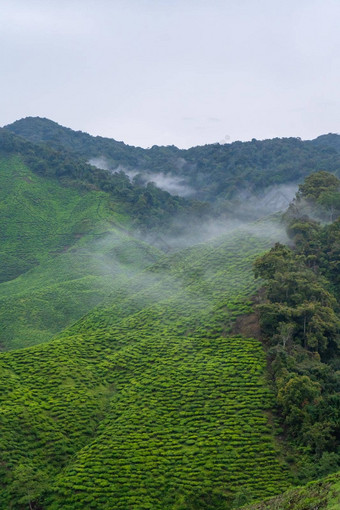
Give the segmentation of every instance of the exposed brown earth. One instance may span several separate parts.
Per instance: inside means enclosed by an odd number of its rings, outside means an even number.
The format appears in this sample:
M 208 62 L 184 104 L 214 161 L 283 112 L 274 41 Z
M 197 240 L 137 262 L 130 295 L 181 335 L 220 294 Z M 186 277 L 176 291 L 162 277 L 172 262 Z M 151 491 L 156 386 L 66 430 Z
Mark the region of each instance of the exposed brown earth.
M 259 323 L 258 314 L 254 312 L 254 313 L 239 316 L 236 320 L 232 330 L 232 333 L 236 335 L 241 335 L 249 338 L 253 338 L 260 339 L 261 337 L 261 332 Z

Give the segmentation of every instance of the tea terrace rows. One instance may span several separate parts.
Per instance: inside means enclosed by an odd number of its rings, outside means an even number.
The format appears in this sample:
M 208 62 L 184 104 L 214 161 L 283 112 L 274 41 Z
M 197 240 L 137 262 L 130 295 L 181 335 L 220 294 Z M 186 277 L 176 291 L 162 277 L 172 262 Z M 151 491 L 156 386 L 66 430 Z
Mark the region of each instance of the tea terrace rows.
M 259 238 L 246 239 L 241 245 L 241 252 L 236 249 L 241 234 L 235 237 L 168 257 L 114 292 L 104 307 L 99 307 L 51 343 L 1 354 L 0 362 L 3 368 L 1 383 L 2 420 L 1 457 L 2 508 L 24 508 L 14 482 L 19 468 L 25 472 L 27 484 L 33 481 L 43 508 L 72 508 L 172 508 L 180 498 L 186 497 L 199 486 L 205 490 L 216 490 L 231 500 L 241 487 L 250 487 L 256 497 L 268 496 L 279 492 L 289 484 L 289 477 L 274 443 L 273 434 L 264 411 L 271 406 L 272 400 L 264 377 L 265 361 L 261 345 L 258 341 L 229 335 L 234 316 L 249 310 L 249 294 L 255 289 L 250 262 L 269 243 Z

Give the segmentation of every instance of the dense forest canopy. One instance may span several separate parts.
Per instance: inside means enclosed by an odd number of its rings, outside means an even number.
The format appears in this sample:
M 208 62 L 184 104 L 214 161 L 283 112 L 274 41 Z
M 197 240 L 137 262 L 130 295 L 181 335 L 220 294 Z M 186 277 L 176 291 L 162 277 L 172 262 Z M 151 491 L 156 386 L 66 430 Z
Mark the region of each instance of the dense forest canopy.
M 10 124 L 5 128 L 35 143 L 44 143 L 58 150 L 63 150 L 89 160 L 96 158 L 104 159 L 106 166 L 113 171 L 120 169 L 139 175 L 142 182 L 156 180 L 159 173 L 179 179 L 183 189 L 190 196 L 199 200 L 214 202 L 222 202 L 241 193 L 259 193 L 269 186 L 292 182 L 300 182 L 313 171 L 325 170 L 336 174 L 340 173 L 340 135 L 331 134 L 322 136 L 312 141 L 303 141 L 298 138 L 288 138 L 259 141 L 254 139 L 250 142 L 236 142 L 228 144 L 214 144 L 194 147 L 186 150 L 179 149 L 174 146 L 154 146 L 149 149 L 132 147 L 108 138 L 94 137 L 79 131 L 75 132 L 47 119 L 29 117 Z
M 307 472 L 307 477 L 324 475 L 339 468 L 340 460 L 339 440 L 340 436 L 340 371 L 340 284 L 339 275 L 340 247 L 340 202 L 338 198 L 340 188 L 340 180 L 327 172 L 322 171 L 310 175 L 300 186 L 295 200 L 285 215 L 284 220 L 292 245 L 288 247 L 278 243 L 267 253 L 254 263 L 255 275 L 264 279 L 266 283 L 266 301 L 258 307 L 263 334 L 267 342 L 270 364 L 276 387 L 278 404 L 287 432 L 294 442 L 314 457 Z M 324 222 L 328 215 L 329 202 L 326 198 L 335 196 L 337 200 L 332 201 L 332 222 Z M 316 217 L 321 218 L 323 222 L 316 221 Z
M 176 214 L 193 214 L 197 215 L 201 210 L 204 215 L 207 206 L 196 201 L 189 201 L 177 196 L 173 196 L 169 193 L 158 188 L 151 183 L 146 186 L 130 181 L 127 175 L 122 172 L 110 173 L 90 165 L 84 159 L 63 151 L 54 149 L 47 145 L 37 145 L 13 134 L 7 130 L 0 129 L 0 155 L 20 155 L 24 163 L 33 171 L 41 176 L 56 179 L 64 185 L 76 187 L 82 190 L 100 190 L 108 193 L 121 208 L 130 214 L 132 226 L 136 229 L 157 229 L 161 224 L 164 228 Z

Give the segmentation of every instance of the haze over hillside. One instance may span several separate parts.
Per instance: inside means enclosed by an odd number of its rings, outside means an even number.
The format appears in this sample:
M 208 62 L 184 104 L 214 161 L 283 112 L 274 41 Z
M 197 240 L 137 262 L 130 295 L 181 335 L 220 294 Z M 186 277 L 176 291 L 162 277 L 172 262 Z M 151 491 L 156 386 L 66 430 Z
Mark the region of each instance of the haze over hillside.
M 335 0 L 226 0 L 110 0 L 32 0 L 1 1 L 0 240 L 0 510 L 340 510 L 340 30 L 340 2 Z
M 143 149 L 68 129 L 46 119 L 26 118 L 0 130 L 1 256 L 0 310 L 1 422 L 0 508 L 20 510 L 148 509 L 157 510 L 229 510 L 282 493 L 293 486 L 338 471 L 338 449 L 339 283 L 340 148 L 338 135 L 327 134 L 309 142 L 293 138 L 205 146 L 182 150 L 172 146 Z M 271 500 L 273 505 L 303 504 L 310 494 L 322 508 L 331 503 L 330 490 L 337 491 L 338 478 L 336 474 L 310 489 L 297 490 Z
M 280 184 L 296 184 L 312 171 L 323 170 L 339 173 L 340 163 L 340 135 L 330 134 L 321 136 L 311 141 L 303 141 L 297 138 L 278 139 L 227 144 L 214 144 L 182 150 L 172 146 L 160 147 L 154 146 L 150 149 L 132 147 L 108 138 L 94 137 L 79 131 L 75 132 L 52 121 L 36 117 L 21 119 L 5 128 L 35 143 L 45 143 L 58 150 L 63 150 L 81 157 L 99 167 L 112 172 L 122 171 L 144 183 L 152 181 L 158 186 L 173 194 L 177 194 L 211 202 L 220 201 L 239 195 L 241 200 L 248 199 L 254 192 L 260 199 L 264 190 L 273 193 Z M 294 194 L 286 193 L 287 197 L 284 207 L 288 205 Z

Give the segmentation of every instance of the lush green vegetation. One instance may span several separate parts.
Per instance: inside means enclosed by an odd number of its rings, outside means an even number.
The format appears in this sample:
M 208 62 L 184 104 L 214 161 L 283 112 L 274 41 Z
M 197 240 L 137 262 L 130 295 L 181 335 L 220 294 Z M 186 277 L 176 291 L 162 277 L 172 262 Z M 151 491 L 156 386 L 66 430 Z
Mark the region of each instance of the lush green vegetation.
M 36 175 L 27 168 L 18 156 L 2 157 L 0 161 L 0 178 L 1 222 L 2 226 L 0 235 L 1 243 L 1 266 L 0 281 L 10 280 L 45 260 L 50 258 L 51 254 L 66 251 L 83 235 L 91 232 L 96 233 L 95 227 L 103 220 L 116 217 L 110 213 L 108 196 L 100 192 L 83 192 L 70 188 L 66 188 L 51 179 L 45 179 Z
M 52 179 L 65 187 L 74 188 L 79 191 L 90 190 L 104 191 L 107 195 L 107 200 L 113 201 L 115 208 L 129 218 L 129 225 L 136 230 L 158 230 L 162 227 L 163 231 L 172 223 L 174 216 L 181 215 L 188 219 L 194 215 L 205 214 L 206 205 L 195 202 L 189 202 L 183 198 L 177 197 L 159 189 L 151 183 L 145 186 L 136 182 L 131 183 L 127 175 L 122 172 L 116 173 L 110 173 L 87 164 L 85 160 L 63 151 L 58 151 L 46 145 L 37 145 L 23 139 L 4 129 L 0 129 L 0 156 L 7 158 L 14 155 L 19 155 L 21 159 L 30 170 L 41 177 Z
M 339 196 L 340 180 L 324 171 L 310 176 L 301 186 L 295 202 L 286 215 L 287 228 L 294 244 L 293 249 L 278 244 L 255 262 L 255 272 L 267 282 L 266 302 L 259 306 L 261 327 L 268 343 L 270 364 L 277 390 L 277 402 L 289 436 L 311 459 L 310 464 L 299 473 L 305 479 L 323 475 L 339 469 L 340 460 L 339 441 L 340 434 L 339 393 L 340 340 L 339 299 L 340 295 L 339 272 L 340 220 L 336 219 L 332 224 L 323 225 L 309 218 L 305 212 L 314 212 L 314 216 L 324 217 L 327 211 L 325 198 Z M 333 200 L 332 205 L 332 214 L 335 218 L 340 215 L 340 202 Z
M 124 284 L 101 306 L 50 343 L 2 354 L 2 402 L 1 475 L 3 507 L 20 509 L 35 501 L 43 508 L 186 508 L 208 498 L 219 502 L 220 508 L 229 508 L 239 493 L 248 488 L 255 498 L 274 495 L 289 485 L 290 478 L 266 414 L 273 404 L 273 397 L 265 377 L 265 359 L 260 341 L 232 334 L 235 318 L 250 310 L 249 296 L 256 291 L 251 269 L 252 261 L 270 242 L 257 234 L 241 233 L 169 256 Z
M 0 508 L 17 510 L 102 509 L 226 510 L 278 494 L 296 482 L 309 480 L 339 469 L 339 416 L 340 182 L 335 176 L 340 162 L 338 135 L 328 135 L 311 142 L 291 139 L 207 146 L 181 151 L 175 147 L 131 148 L 123 143 L 73 132 L 44 119 L 27 119 L 7 127 L 31 141 L 16 136 L 7 129 L 0 130 L 0 215 L 1 225 L 0 341 L 3 351 L 0 355 L 0 461 Z M 286 247 L 277 216 L 243 227 L 213 241 L 170 254 L 163 253 L 130 234 L 132 230 L 158 236 L 168 250 L 166 232 L 175 235 L 193 218 L 197 225 L 216 211 L 232 212 L 232 202 L 224 202 L 240 193 L 298 179 L 321 167 L 334 173 L 318 172 L 306 179 L 283 221 L 290 239 Z M 85 163 L 94 156 L 105 156 L 112 166 L 183 177 L 198 197 L 215 202 L 213 213 L 209 206 L 169 195 L 137 176 L 132 182 L 122 171 L 112 175 Z M 255 508 L 335 508 L 339 481 L 335 475 L 304 489 L 298 489 Z M 261 344 L 252 302 L 263 298 L 258 308 L 268 360 Z M 256 291 L 265 283 L 266 295 Z M 261 280 L 255 281 L 252 265 Z M 274 238 L 278 242 L 268 253 Z
M 312 172 L 322 170 L 338 173 L 340 166 L 340 136 L 332 134 L 322 136 L 312 141 L 303 141 L 297 138 L 277 139 L 261 141 L 255 140 L 246 143 L 238 142 L 223 145 L 215 144 L 181 150 L 173 146 L 162 147 L 154 146 L 148 150 L 127 146 L 122 142 L 100 137 L 94 137 L 80 131 L 75 132 L 47 119 L 37 118 L 26 118 L 15 122 L 5 128 L 35 143 L 43 142 L 54 148 L 84 157 L 88 160 L 97 157 L 105 157 L 112 169 L 120 167 L 140 172 L 141 176 L 146 173 L 156 174 L 160 172 L 183 178 L 185 182 L 193 191 L 193 195 L 196 199 L 214 202 L 214 208 L 225 210 L 223 203 L 239 193 L 255 192 L 259 193 L 270 185 L 301 181 Z
M 109 295 L 114 295 L 115 290 L 145 267 L 157 260 L 160 255 L 157 250 L 134 239 L 118 230 L 111 229 L 102 235 L 85 236 L 70 249 L 54 256 L 17 278 L 0 284 L 0 340 L 3 350 L 24 347 L 46 341 L 85 314 Z
M 159 258 L 157 250 L 131 237 L 125 230 L 124 226 L 129 225 L 129 217 L 121 212 L 119 206 L 105 192 L 80 190 L 63 186 L 51 178 L 47 179 L 37 175 L 28 169 L 18 156 L 0 159 L 0 216 L 2 227 L 0 234 L 1 243 L 0 326 L 0 344 L 3 349 L 24 347 L 44 341 L 74 322 L 96 305 L 125 280 Z
M 317 482 L 311 482 L 304 487 L 297 488 L 289 491 L 277 497 L 273 498 L 261 503 L 244 507 L 244 510 L 312 510 L 316 509 L 321 510 L 337 510 L 340 506 L 340 474 L 330 476 Z

